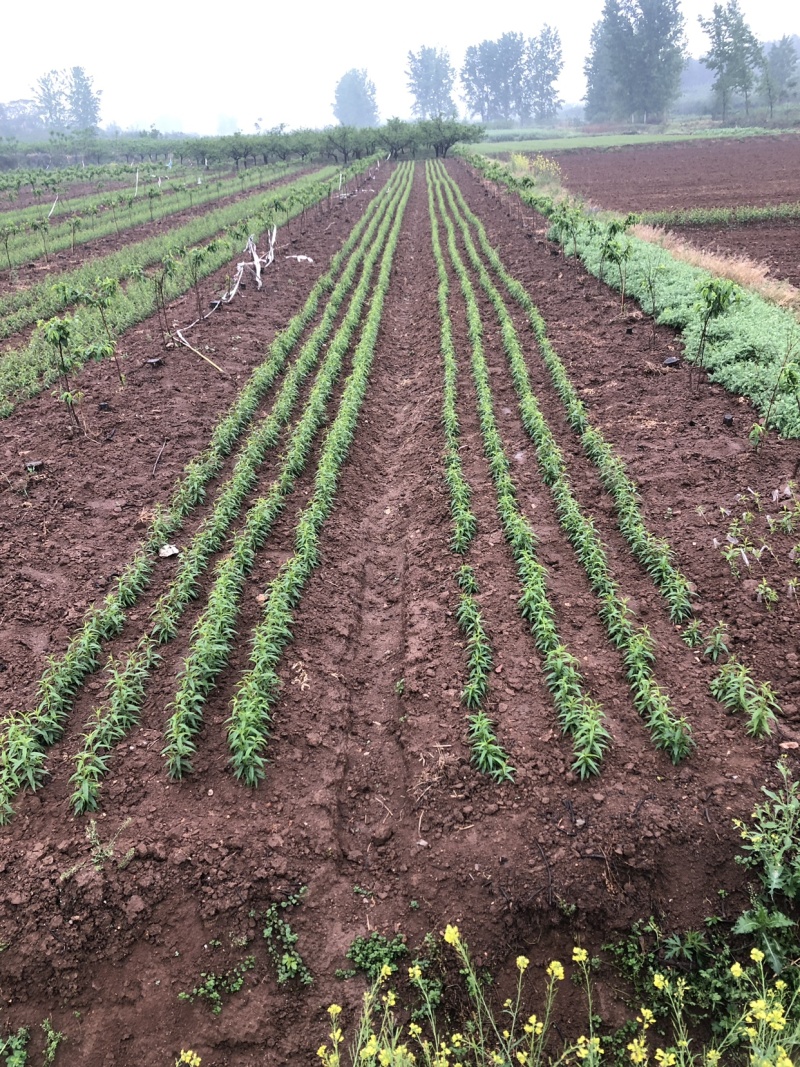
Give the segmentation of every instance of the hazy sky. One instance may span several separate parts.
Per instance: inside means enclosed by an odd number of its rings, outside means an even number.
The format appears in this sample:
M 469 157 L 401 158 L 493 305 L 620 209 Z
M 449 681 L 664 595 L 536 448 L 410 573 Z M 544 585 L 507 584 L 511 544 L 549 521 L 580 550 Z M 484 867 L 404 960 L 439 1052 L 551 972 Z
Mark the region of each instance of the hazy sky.
M 600 16 L 603 0 L 566 0 L 552 8 L 511 0 L 489 0 L 467 15 L 467 5 L 448 0 L 406 0 L 394 5 L 355 0 L 339 3 L 311 1 L 305 9 L 298 3 L 233 4 L 178 4 L 141 0 L 134 4 L 109 4 L 107 0 L 45 0 L 45 4 L 16 3 L 3 15 L 2 30 L 7 46 L 0 70 L 0 102 L 30 96 L 37 76 L 51 69 L 82 65 L 103 93 L 101 123 L 200 132 L 253 132 L 256 120 L 265 128 L 280 124 L 320 127 L 333 122 L 332 104 L 336 82 L 350 67 L 365 68 L 375 84 L 380 117 L 410 117 L 411 99 L 406 88 L 407 53 L 424 45 L 448 49 L 454 66 L 460 67 L 467 46 L 512 30 L 535 36 L 546 21 L 560 30 L 565 62 L 558 89 L 566 102 L 579 102 L 585 89 L 582 70 L 592 26 Z M 753 32 L 763 41 L 800 31 L 800 5 L 782 0 L 741 0 L 741 7 Z M 711 15 L 714 0 L 683 0 L 690 54 L 699 56 L 707 44 L 696 18 Z

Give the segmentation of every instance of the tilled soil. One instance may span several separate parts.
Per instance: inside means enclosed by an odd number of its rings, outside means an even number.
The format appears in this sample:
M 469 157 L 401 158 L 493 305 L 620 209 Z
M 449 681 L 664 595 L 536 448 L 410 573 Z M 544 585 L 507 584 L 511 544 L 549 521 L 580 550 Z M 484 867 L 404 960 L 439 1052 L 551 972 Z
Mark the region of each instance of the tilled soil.
M 691 207 L 731 207 L 739 205 L 767 205 L 800 201 L 800 137 L 792 135 L 710 139 L 660 144 L 623 146 L 618 148 L 568 150 L 557 155 L 566 185 L 601 207 L 627 212 L 670 210 Z
M 471 769 L 461 703 L 465 652 L 455 619 L 458 594 L 442 465 L 442 380 L 435 276 L 423 169 L 419 166 L 399 241 L 368 394 L 321 545 L 321 560 L 296 611 L 265 783 L 249 793 L 227 771 L 224 719 L 266 584 L 291 550 L 293 525 L 311 487 L 304 474 L 248 582 L 234 659 L 207 708 L 193 775 L 171 784 L 162 769 L 163 726 L 189 630 L 169 646 L 138 725 L 115 754 L 96 830 L 126 862 L 92 866 L 85 819 L 68 812 L 70 762 L 99 683 L 94 680 L 48 762 L 52 778 L 39 793 L 21 796 L 0 859 L 0 985 L 8 1024 L 36 1023 L 46 1014 L 69 1036 L 68 1055 L 86 1065 L 164 1063 L 190 1045 L 208 1067 L 309 1062 L 326 1029 L 325 1007 L 333 1000 L 355 1010 L 364 984 L 333 978 L 356 934 L 404 932 L 415 946 L 427 932 L 457 921 L 478 959 L 506 978 L 521 950 L 536 964 L 567 955 L 578 938 L 593 951 L 636 919 L 656 914 L 666 930 L 698 928 L 721 887 L 731 892 L 730 912 L 747 904 L 731 819 L 751 811 L 781 749 L 800 739 L 796 605 L 784 594 L 770 613 L 756 598 L 756 576 L 736 579 L 711 541 L 728 527 L 720 508 L 748 513 L 774 553 L 761 559 L 770 584 L 783 591 L 792 537 L 770 531 L 765 516 L 800 462 L 800 444 L 769 439 L 757 457 L 746 439 L 753 412 L 715 386 L 691 387 L 685 368 L 663 373 L 662 360 L 681 349 L 673 332 L 650 323 L 545 242 L 543 219 L 524 230 L 460 163 L 450 167 L 508 267 L 532 295 L 593 420 L 619 451 L 640 487 L 647 525 L 673 545 L 679 566 L 694 584 L 703 628 L 726 621 L 736 653 L 782 696 L 784 715 L 773 739 L 757 742 L 707 694 L 712 667 L 684 645 L 660 598 L 616 531 L 611 503 L 565 420 L 525 321 L 512 306 L 540 404 L 568 458 L 574 492 L 594 517 L 622 591 L 657 639 L 659 679 L 692 726 L 698 751 L 677 768 L 654 749 L 631 703 L 620 659 L 601 630 L 588 584 L 563 536 L 518 413 L 495 320 L 480 297 L 495 410 L 523 510 L 536 531 L 560 631 L 580 660 L 591 694 L 602 702 L 614 740 L 599 779 L 580 784 L 570 770 L 571 748 L 559 733 L 532 638 L 515 607 L 520 590 L 500 525 L 476 415 L 463 303 L 451 275 L 464 469 L 473 486 L 479 532 L 469 554 L 495 659 L 488 709 L 516 769 L 516 783 L 497 786 Z M 313 266 L 278 256 L 266 289 L 210 318 L 193 342 L 224 364 L 226 379 L 186 351 L 169 353 L 160 368 L 141 367 L 124 392 L 116 388 L 113 366 L 88 367 L 80 381 L 95 438 L 69 436 L 64 415 L 50 397 L 26 403 L 4 425 L 8 486 L 3 495 L 3 709 L 29 706 L 46 654 L 61 652 L 83 613 L 134 549 L 141 515 L 162 499 L 274 332 L 299 304 L 371 191 L 310 223 L 291 250 L 313 255 Z M 279 991 L 258 925 L 267 905 L 305 884 L 306 902 L 288 915 L 316 981 L 303 993 Z M 177 998 L 206 972 L 229 969 L 249 952 L 257 965 L 219 1015 Z M 155 352 L 155 324 L 146 324 L 126 348 L 132 368 Z M 597 995 L 604 1018 L 620 1021 L 611 979 L 602 978 Z M 556 1009 L 561 1028 L 570 1031 L 570 1001 Z M 131 624 L 146 622 L 144 606 L 131 612 Z
M 710 252 L 745 257 L 757 263 L 767 264 L 771 276 L 788 282 L 796 287 L 800 287 L 800 220 L 786 220 L 735 225 L 669 227 L 696 247 Z

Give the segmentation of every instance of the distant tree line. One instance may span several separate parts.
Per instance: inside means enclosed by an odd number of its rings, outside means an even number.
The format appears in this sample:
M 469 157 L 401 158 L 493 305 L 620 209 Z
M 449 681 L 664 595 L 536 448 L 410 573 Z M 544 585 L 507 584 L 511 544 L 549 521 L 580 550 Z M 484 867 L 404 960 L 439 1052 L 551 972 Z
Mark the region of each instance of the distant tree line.
M 681 92 L 681 77 L 687 62 L 685 47 L 685 21 L 677 0 L 605 0 L 601 18 L 593 27 L 589 53 L 584 66 L 587 82 L 585 117 L 590 122 L 622 120 L 662 122 Z M 728 117 L 734 96 L 743 99 L 746 113 L 756 95 L 768 105 L 771 118 L 775 105 L 794 98 L 798 82 L 798 52 L 788 36 L 765 50 L 746 23 L 737 0 L 714 3 L 712 16 L 698 19 L 709 40 L 708 50 L 699 61 L 713 73 L 712 89 L 716 110 L 724 123 Z
M 82 67 L 76 66 L 68 70 L 51 70 L 37 79 L 32 97 L 0 104 L 0 136 L 31 140 L 36 140 L 52 132 L 65 134 L 71 131 L 96 131 L 99 125 L 101 92 L 93 89 L 93 80 Z
M 322 131 L 304 130 L 285 132 L 280 128 L 251 135 L 237 134 L 218 137 L 166 137 L 154 128 L 137 136 L 87 137 L 83 134 L 53 135 L 43 142 L 23 143 L 14 138 L 0 138 L 0 169 L 49 165 L 66 165 L 82 161 L 94 163 L 115 162 L 125 163 L 156 162 L 172 159 L 178 163 L 193 162 L 199 167 L 228 163 L 237 169 L 277 162 L 348 162 L 380 151 L 395 160 L 430 153 L 443 158 L 456 143 L 472 143 L 482 140 L 485 132 L 482 127 L 439 116 L 411 123 L 394 118 L 380 127 L 357 128 L 349 125 L 334 126 Z
M 545 24 L 538 36 L 529 37 L 517 32 L 506 33 L 496 40 L 485 40 L 468 48 L 459 75 L 455 69 L 446 50 L 426 46 L 408 53 L 407 84 L 413 98 L 412 113 L 417 119 L 450 118 L 456 115 L 455 92 L 458 75 L 468 115 L 485 122 L 547 122 L 553 119 L 561 104 L 554 87 L 563 67 L 562 48 L 558 31 Z M 342 76 L 335 90 L 334 114 L 342 125 L 375 126 L 379 120 L 374 87 L 366 71 L 352 69 Z

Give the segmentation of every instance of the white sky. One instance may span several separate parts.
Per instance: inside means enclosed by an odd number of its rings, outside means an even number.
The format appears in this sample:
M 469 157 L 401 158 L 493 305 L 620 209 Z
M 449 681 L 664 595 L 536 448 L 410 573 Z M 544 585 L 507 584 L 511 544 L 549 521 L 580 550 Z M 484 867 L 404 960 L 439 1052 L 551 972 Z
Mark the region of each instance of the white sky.
M 278 1 L 261 5 L 167 3 L 142 0 L 134 4 L 111 4 L 106 0 L 48 0 L 10 4 L 1 22 L 6 46 L 0 70 L 0 102 L 31 96 L 36 77 L 51 69 L 82 65 L 103 93 L 101 124 L 176 129 L 200 133 L 253 132 L 257 119 L 266 128 L 279 124 L 320 127 L 334 122 L 332 104 L 336 82 L 350 67 L 364 68 L 375 85 L 380 118 L 410 117 L 411 100 L 404 75 L 408 51 L 425 45 L 447 49 L 457 70 L 467 46 L 512 30 L 535 36 L 546 21 L 560 30 L 565 64 L 558 91 L 566 102 L 578 103 L 586 90 L 582 71 L 592 26 L 600 17 L 603 0 L 565 0 L 554 9 L 513 0 L 490 0 L 468 13 L 465 3 L 449 0 L 402 0 L 397 5 L 366 0 L 301 4 Z M 800 31 L 800 5 L 786 0 L 740 0 L 749 27 L 762 42 Z M 714 0 L 682 0 L 691 55 L 700 56 L 707 44 L 696 17 L 711 15 Z

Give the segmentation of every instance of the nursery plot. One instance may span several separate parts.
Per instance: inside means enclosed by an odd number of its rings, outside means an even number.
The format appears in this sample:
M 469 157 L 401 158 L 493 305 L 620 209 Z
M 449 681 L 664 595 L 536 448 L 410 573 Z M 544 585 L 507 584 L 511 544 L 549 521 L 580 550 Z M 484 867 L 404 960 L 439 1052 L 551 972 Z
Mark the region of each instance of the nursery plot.
M 634 146 L 602 151 L 584 149 L 560 153 L 557 157 L 567 186 L 599 206 L 624 212 L 651 211 L 685 208 L 781 204 L 800 200 L 800 136 L 786 135 L 733 139 L 708 139 L 670 144 Z
M 43 229 L 33 230 L 30 225 L 37 217 L 23 219 L 22 224 L 0 217 L 0 293 L 4 296 L 44 280 L 57 279 L 62 274 L 98 256 L 105 255 L 131 242 L 144 240 L 189 219 L 201 216 L 210 210 L 244 199 L 261 189 L 265 196 L 274 187 L 291 182 L 302 172 L 299 167 L 265 168 L 245 185 L 234 180 L 211 182 L 174 192 L 165 188 L 164 193 L 156 186 L 143 190 L 136 199 L 130 193 L 126 198 L 98 197 L 103 210 L 92 212 L 79 208 L 65 217 L 56 215 Z
M 792 532 L 771 528 L 800 457 L 800 443 L 768 439 L 757 456 L 746 438 L 753 415 L 715 386 L 690 387 L 685 371 L 660 372 L 678 344 L 673 332 L 650 323 L 545 241 L 543 219 L 526 229 L 458 162 L 436 172 L 442 195 L 433 199 L 449 291 L 441 302 L 425 170 L 419 163 L 399 226 L 368 380 L 331 509 L 316 529 L 315 566 L 291 603 L 290 639 L 272 667 L 280 682 L 269 729 L 264 781 L 251 791 L 230 770 L 226 727 L 241 671 L 248 667 L 252 632 L 290 559 L 304 547 L 295 530 L 312 497 L 325 439 L 317 437 L 294 492 L 249 573 L 229 664 L 208 696 L 191 775 L 174 782 L 164 771 L 164 728 L 201 604 L 192 604 L 135 724 L 114 753 L 94 832 L 117 852 L 95 868 L 86 817 L 70 814 L 70 778 L 87 711 L 102 699 L 99 675 L 90 675 L 65 735 L 47 752 L 49 778 L 36 793 L 21 792 L 2 837 L 0 985 L 14 1026 L 50 1015 L 83 1063 L 167 1062 L 190 1044 L 210 1064 L 309 1063 L 326 1030 L 325 1006 L 335 1000 L 350 1014 L 360 1002 L 364 983 L 333 978 L 356 934 L 405 932 L 414 945 L 429 931 L 457 921 L 480 960 L 506 977 L 522 947 L 535 965 L 567 954 L 578 939 L 592 951 L 634 920 L 657 912 L 665 929 L 698 929 L 717 888 L 727 889 L 734 907 L 748 903 L 730 819 L 750 812 L 763 782 L 772 780 L 780 743 L 800 738 L 796 605 L 787 592 L 767 608 L 749 575 L 734 575 L 718 547 L 735 516 L 772 548 L 750 564 L 775 588 L 792 572 Z M 13 517 L 4 521 L 3 709 L 32 707 L 45 652 L 62 653 L 99 581 L 120 572 L 181 467 L 207 440 L 214 415 L 242 384 L 256 354 L 239 354 L 223 380 L 189 353 L 171 353 L 156 379 L 119 393 L 107 366 L 85 368 L 87 408 L 109 397 L 120 440 L 82 442 L 54 423 L 52 399 L 27 401 L 7 423 Z M 540 351 L 531 313 L 502 281 L 488 247 L 529 296 L 589 422 L 621 459 L 639 488 L 642 525 L 672 548 L 671 563 L 687 579 L 704 636 L 722 620 L 732 649 L 758 681 L 773 684 L 784 710 L 770 737 L 757 739 L 709 693 L 716 667 L 683 642 L 668 599 L 619 527 L 620 500 L 607 491 L 598 468 Z M 561 519 L 578 515 L 536 456 L 544 446 L 526 384 L 557 446 L 576 505 L 591 523 L 635 627 L 648 626 L 656 642 L 654 676 L 697 746 L 676 765 L 652 740 L 634 701 L 624 651 L 610 639 L 593 584 Z M 563 734 L 535 633 L 522 611 L 518 548 L 528 528 L 558 629 L 611 736 L 597 776 L 579 780 L 571 735 Z M 473 596 L 492 653 L 481 703 L 513 770 L 512 780 L 496 781 L 473 765 L 464 699 L 469 652 L 458 614 L 464 561 L 478 580 Z M 277 987 L 259 929 L 267 906 L 303 885 L 309 893 L 290 918 L 315 984 L 289 996 Z M 314 266 L 276 257 L 274 287 L 294 311 L 370 194 L 337 205 L 337 240 L 315 219 L 290 247 L 315 257 Z M 453 550 L 453 508 L 444 468 L 442 309 L 451 322 L 455 445 L 475 522 L 460 553 Z M 250 291 L 203 326 L 198 347 L 221 359 L 239 332 L 268 341 L 280 321 L 276 308 Z M 178 998 L 205 971 L 238 966 L 251 951 L 257 962 L 219 1016 Z M 354 378 L 339 379 L 326 409 L 331 428 Z M 294 416 L 264 475 L 269 485 L 296 421 Z M 135 604 L 129 612 L 130 633 L 148 626 L 148 612 Z M 209 505 L 233 469 L 232 457 L 209 488 Z M 41 448 L 45 466 L 24 474 L 20 463 Z M 506 475 L 513 511 L 497 510 Z M 313 389 L 311 380 L 299 389 L 297 415 Z M 279 378 L 265 399 L 265 412 L 283 388 Z M 471 212 L 487 227 L 485 247 Z M 557 1022 L 570 1032 L 566 1005 Z

